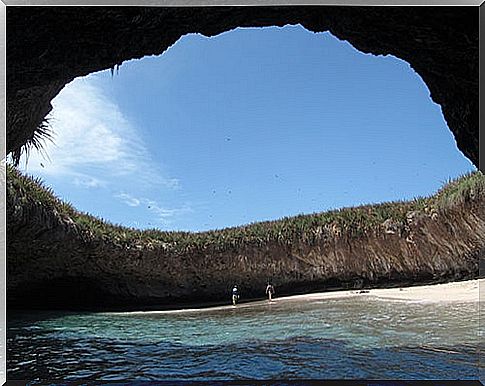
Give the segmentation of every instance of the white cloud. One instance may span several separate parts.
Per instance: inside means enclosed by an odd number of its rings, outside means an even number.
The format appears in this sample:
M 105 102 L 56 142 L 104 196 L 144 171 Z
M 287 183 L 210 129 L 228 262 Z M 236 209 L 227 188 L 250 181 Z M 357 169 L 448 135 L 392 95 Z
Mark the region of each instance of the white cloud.
M 43 158 L 41 154 L 34 151 L 30 155 L 26 169 L 29 173 L 37 173 L 45 176 L 70 177 L 73 184 L 90 188 L 101 186 L 110 180 L 126 177 L 131 183 L 175 189 L 179 187 L 179 181 L 174 178 L 169 178 L 159 169 L 147 150 L 136 129 L 121 112 L 119 106 L 111 100 L 96 83 L 96 78 L 89 77 L 77 79 L 67 85 L 53 101 L 53 110 L 48 118 L 53 131 L 53 143 L 47 141 L 45 148 L 49 160 Z
M 136 207 L 140 205 L 141 203 L 142 202 L 138 199 L 126 193 L 121 193 L 114 196 L 118 198 L 127 205 L 129 206 Z
M 187 205 L 179 208 L 164 208 L 154 201 L 146 200 L 146 202 L 149 206 L 149 209 L 157 215 L 159 220 L 166 222 L 168 219 L 184 214 L 193 212 L 192 208 Z
M 155 214 L 158 221 L 166 224 L 169 223 L 171 219 L 180 215 L 193 212 L 193 210 L 190 206 L 186 204 L 179 208 L 167 208 L 163 207 L 157 202 L 153 200 L 146 198 L 142 197 L 138 198 L 131 195 L 127 193 L 119 193 L 114 196 L 121 200 L 125 204 L 132 207 L 138 207 L 142 204 L 146 206 L 149 211 Z
M 193 211 L 188 204 L 175 208 L 168 208 L 153 200 L 147 198 L 155 192 L 160 193 L 164 190 L 174 190 L 179 188 L 179 181 L 166 175 L 151 155 L 142 140 L 138 129 L 124 116 L 119 107 L 98 85 L 96 75 L 85 78 L 77 79 L 65 87 L 53 101 L 53 109 L 48 119 L 53 131 L 53 142 L 47 141 L 43 151 L 48 155 L 48 160 L 35 151 L 31 152 L 26 166 L 25 159 L 21 165 L 28 173 L 41 176 L 47 182 L 52 176 L 71 184 L 76 188 L 91 189 L 105 188 L 100 194 L 106 194 L 139 211 L 140 219 L 144 217 L 142 211 L 155 222 L 169 224 L 179 216 Z
M 82 175 L 77 175 L 72 181 L 74 185 L 82 187 L 91 188 L 96 188 L 101 187 L 106 185 L 106 182 L 90 176 Z

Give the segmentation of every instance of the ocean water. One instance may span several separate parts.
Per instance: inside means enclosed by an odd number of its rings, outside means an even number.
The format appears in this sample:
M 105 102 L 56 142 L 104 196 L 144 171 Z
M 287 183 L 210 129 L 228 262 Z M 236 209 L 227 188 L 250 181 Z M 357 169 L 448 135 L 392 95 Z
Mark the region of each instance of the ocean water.
M 105 313 L 30 312 L 8 311 L 7 316 L 7 378 L 32 381 L 59 380 L 179 380 L 352 378 L 383 379 L 478 379 L 483 369 L 479 359 L 479 308 L 477 303 L 427 303 L 379 300 L 366 296 L 346 299 L 262 302 L 204 310 L 165 312 Z

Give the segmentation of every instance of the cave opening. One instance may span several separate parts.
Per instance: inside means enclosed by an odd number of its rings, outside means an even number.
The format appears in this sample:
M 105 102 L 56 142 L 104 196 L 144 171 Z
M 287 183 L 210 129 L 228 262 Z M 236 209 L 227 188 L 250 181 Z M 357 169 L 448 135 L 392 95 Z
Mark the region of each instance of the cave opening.
M 56 132 L 54 145 L 47 143 L 48 161 L 31 154 L 28 172 L 41 177 L 70 206 L 56 200 L 48 189 L 7 167 L 7 290 L 9 307 L 78 307 L 66 303 L 71 296 L 88 306 L 122 305 L 137 310 L 156 303 L 171 307 L 192 301 L 196 292 L 205 305 L 224 299 L 235 282 L 244 283 L 242 292 L 255 299 L 262 295 L 267 279 L 290 294 L 297 289 L 308 292 L 360 286 L 403 285 L 475 278 L 484 252 L 484 175 L 474 172 L 445 186 L 439 193 L 425 199 L 354 207 L 330 212 L 323 210 L 367 203 L 398 200 L 433 193 L 450 178 L 474 169 L 478 162 L 478 17 L 470 7 L 178 7 L 10 8 L 7 62 L 7 151 L 16 154 L 42 131 L 42 121 L 54 103 L 49 122 Z M 140 229 L 114 226 L 75 210 L 74 206 L 104 219 Z M 250 222 L 302 213 L 318 213 L 241 226 Z M 237 27 L 287 26 L 245 30 Z M 203 230 L 198 233 L 162 231 L 167 230 Z M 468 160 L 456 151 L 455 141 Z
M 122 225 L 143 229 L 154 228 L 172 230 L 202 231 L 363 204 L 407 199 L 434 193 L 445 181 L 476 169 L 472 163 L 459 152 L 439 108 L 430 98 L 428 88 L 408 63 L 394 57 L 365 54 L 330 34 L 310 32 L 300 25 L 282 27 L 240 28 L 209 38 L 195 34 L 185 35 L 162 55 L 124 62 L 114 74 L 107 70 L 74 80 L 53 101 L 54 108 L 48 119 L 55 134 L 53 144 L 46 142 L 47 159 L 33 152 L 24 170 L 40 177 L 61 197 L 81 210 Z

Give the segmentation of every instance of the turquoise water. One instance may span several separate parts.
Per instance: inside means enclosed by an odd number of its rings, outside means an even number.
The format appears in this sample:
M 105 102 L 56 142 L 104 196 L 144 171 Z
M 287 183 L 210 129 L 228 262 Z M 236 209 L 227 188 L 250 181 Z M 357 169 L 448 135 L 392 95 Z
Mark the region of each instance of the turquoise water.
M 35 381 L 50 380 L 124 380 L 189 379 L 193 380 L 307 378 L 477 379 L 479 372 L 479 316 L 477 303 L 418 303 L 376 300 L 368 296 L 349 299 L 263 302 L 205 310 L 168 312 L 100 313 L 9 312 L 7 318 L 7 378 Z

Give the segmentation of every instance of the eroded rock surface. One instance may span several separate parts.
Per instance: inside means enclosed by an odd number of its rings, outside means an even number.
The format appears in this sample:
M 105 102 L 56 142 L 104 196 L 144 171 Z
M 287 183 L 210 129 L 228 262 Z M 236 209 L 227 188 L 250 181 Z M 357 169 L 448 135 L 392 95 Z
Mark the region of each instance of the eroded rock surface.
M 45 194 L 32 191 L 23 179 L 9 176 L 7 183 L 7 307 L 118 308 L 176 307 L 189 303 L 207 303 L 228 302 L 231 285 L 238 283 L 245 299 L 263 297 L 267 279 L 272 279 L 279 295 L 321 290 L 344 289 L 426 283 L 475 278 L 479 276 L 479 259 L 485 257 L 485 189 L 471 188 L 459 199 L 436 210 L 427 205 L 421 210 L 413 209 L 413 204 L 405 204 L 402 219 L 386 220 L 374 227 L 361 228 L 361 218 L 378 210 L 372 206 L 348 209 L 345 222 L 319 221 L 317 216 L 301 216 L 285 223 L 268 223 L 268 228 L 258 224 L 193 236 L 182 234 L 177 239 L 163 234 L 147 237 L 140 233 L 130 238 L 124 237 L 127 228 L 104 226 L 106 231 L 96 233 L 96 228 L 104 225 L 85 218 L 61 213 L 61 206 L 52 206 Z M 387 204 L 386 212 L 391 215 L 393 204 Z M 270 234 L 270 227 L 282 230 Z M 258 226 L 263 231 L 254 232 Z

